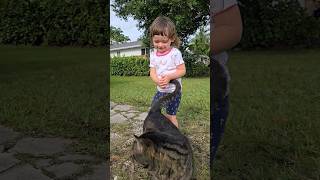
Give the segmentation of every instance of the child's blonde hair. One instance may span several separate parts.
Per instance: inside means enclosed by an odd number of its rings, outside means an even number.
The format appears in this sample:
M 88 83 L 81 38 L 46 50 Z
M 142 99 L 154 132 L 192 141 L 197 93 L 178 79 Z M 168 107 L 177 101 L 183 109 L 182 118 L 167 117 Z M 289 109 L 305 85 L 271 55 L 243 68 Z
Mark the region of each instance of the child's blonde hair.
M 175 24 L 172 22 L 170 18 L 163 16 L 159 16 L 153 21 L 149 29 L 151 42 L 152 45 L 152 38 L 155 34 L 156 35 L 166 36 L 174 41 L 172 43 L 171 45 L 176 47 L 178 49 L 181 43 L 179 38 L 177 35 Z

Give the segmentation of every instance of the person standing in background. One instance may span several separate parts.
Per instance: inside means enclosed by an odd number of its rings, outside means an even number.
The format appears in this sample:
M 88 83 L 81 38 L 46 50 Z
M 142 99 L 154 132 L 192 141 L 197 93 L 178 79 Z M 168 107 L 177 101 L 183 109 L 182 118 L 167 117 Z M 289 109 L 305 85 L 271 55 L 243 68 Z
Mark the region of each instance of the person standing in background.
M 230 49 L 236 45 L 240 41 L 242 33 L 242 22 L 239 8 L 236 0 L 211 0 L 210 3 L 210 71 L 210 167 L 211 171 L 218 147 L 223 134 L 228 114 L 229 104 L 229 85 L 228 85 L 230 78 L 226 64 L 228 60 L 228 56 L 226 50 Z

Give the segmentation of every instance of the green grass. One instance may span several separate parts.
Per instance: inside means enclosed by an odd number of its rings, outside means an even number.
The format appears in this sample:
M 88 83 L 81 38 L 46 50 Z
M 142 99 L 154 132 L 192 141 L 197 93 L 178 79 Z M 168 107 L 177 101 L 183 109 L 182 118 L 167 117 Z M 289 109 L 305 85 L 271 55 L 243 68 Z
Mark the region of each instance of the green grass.
M 76 148 L 78 150 L 92 153 L 101 157 L 105 157 L 109 147 L 106 140 L 108 131 L 107 110 L 107 81 L 106 50 L 99 48 L 59 48 L 12 46 L 0 46 L 0 124 L 11 127 L 17 131 L 36 136 L 63 136 L 67 138 L 74 138 L 81 141 Z
M 141 109 L 139 110 L 147 111 L 151 103 L 153 97 L 156 91 L 156 87 L 152 81 L 149 77 L 127 77 L 111 76 L 110 91 L 111 101 L 127 104 L 133 105 Z M 178 118 L 181 117 L 180 119 L 186 121 L 191 121 L 195 122 L 198 117 L 205 121 L 209 121 L 209 107 L 210 103 L 209 96 L 210 89 L 209 88 L 210 82 L 209 78 L 184 78 L 182 86 L 182 98 L 180 107 L 178 111 L 184 112 L 188 111 L 191 113 L 179 113 Z
M 232 77 L 230 99 L 230 112 L 225 133 L 215 161 L 213 179 L 316 179 L 320 178 L 320 81 L 320 49 L 313 50 L 261 51 L 250 51 L 234 52 L 230 54 L 230 60 L 228 64 Z M 183 78 L 183 94 L 181 107 L 177 118 L 183 122 L 182 130 L 188 135 L 203 136 L 204 130 L 200 133 L 195 133 L 204 122 L 208 123 L 209 111 L 209 79 Z M 125 103 L 138 106 L 145 110 L 149 107 L 156 88 L 148 77 L 111 77 L 111 100 L 121 103 Z
M 225 135 L 214 166 L 215 170 L 214 179 L 320 179 L 320 173 L 320 97 L 320 50 L 314 50 L 238 52 L 231 54 L 229 65 L 232 76 L 231 87 L 231 107 Z

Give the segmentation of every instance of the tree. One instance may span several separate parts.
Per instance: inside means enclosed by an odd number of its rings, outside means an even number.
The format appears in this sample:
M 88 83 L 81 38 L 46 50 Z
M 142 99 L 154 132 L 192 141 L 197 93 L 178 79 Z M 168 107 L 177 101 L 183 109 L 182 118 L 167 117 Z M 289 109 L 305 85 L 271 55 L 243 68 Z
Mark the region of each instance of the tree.
M 266 48 L 279 47 L 310 46 L 319 45 L 320 35 L 320 21 L 310 16 L 306 13 L 305 9 L 301 7 L 298 0 L 258 0 L 260 1 L 252 0 L 239 0 L 240 9 L 242 17 L 244 29 L 241 42 L 238 46 L 245 48 Z
M 188 36 L 193 35 L 198 28 L 199 27 L 207 24 L 209 19 L 209 0 L 147 0 L 149 1 L 143 0 L 114 0 L 114 4 L 112 4 L 113 9 L 117 15 L 125 19 L 130 16 L 138 21 L 138 28 L 144 31 L 144 43 L 149 46 L 148 29 L 152 22 L 156 17 L 160 15 L 167 16 L 175 22 L 177 29 L 178 34 L 182 41 L 184 46 L 187 42 Z
M 208 29 L 207 31 L 203 25 L 201 28 L 200 26 L 199 32 L 194 36 L 196 37 L 192 38 L 190 44 L 188 46 L 192 52 L 193 53 L 199 55 L 204 55 L 209 56 L 210 47 L 209 44 L 210 40 L 210 36 L 208 32 Z
M 129 37 L 124 35 L 122 30 L 119 28 L 113 27 L 115 26 L 110 26 L 110 44 L 112 44 L 112 42 L 125 42 L 130 40 Z

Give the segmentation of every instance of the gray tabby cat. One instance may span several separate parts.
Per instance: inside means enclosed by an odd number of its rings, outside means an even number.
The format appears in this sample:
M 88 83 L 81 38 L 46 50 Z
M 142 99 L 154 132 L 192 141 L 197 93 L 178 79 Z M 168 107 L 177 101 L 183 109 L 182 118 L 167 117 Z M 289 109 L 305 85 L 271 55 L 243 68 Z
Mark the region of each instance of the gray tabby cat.
M 169 101 L 174 98 L 181 89 L 180 83 L 176 80 L 170 82 L 176 85 L 175 91 L 160 98 L 159 101 L 153 103 L 149 112 L 144 122 L 143 129 L 143 134 L 139 136 L 135 136 L 135 140 L 133 146 L 133 154 L 132 156 L 134 160 L 148 169 L 153 179 L 162 180 L 188 180 L 192 178 L 193 169 L 192 160 L 192 149 L 189 141 L 187 137 L 183 135 L 175 125 L 161 113 L 161 108 Z

